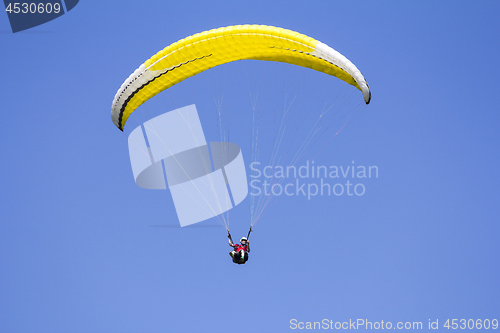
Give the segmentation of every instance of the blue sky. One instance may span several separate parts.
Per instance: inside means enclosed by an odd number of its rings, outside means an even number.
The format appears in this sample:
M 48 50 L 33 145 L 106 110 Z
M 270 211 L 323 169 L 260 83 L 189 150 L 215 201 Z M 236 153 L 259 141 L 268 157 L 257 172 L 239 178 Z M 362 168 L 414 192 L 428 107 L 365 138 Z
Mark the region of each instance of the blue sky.
M 500 319 L 499 175 L 500 118 L 497 98 L 500 52 L 498 40 L 500 3 L 493 1 L 439 1 L 373 2 L 323 1 L 179 2 L 159 1 L 123 2 L 81 1 L 71 12 L 43 25 L 13 35 L 6 14 L 0 15 L 1 62 L 0 69 L 1 150 L 0 259 L 0 332 L 291 332 L 290 320 L 312 322 L 327 319 L 336 322 L 363 319 L 375 322 L 419 322 L 438 321 L 442 332 L 447 319 Z M 257 224 L 251 238 L 252 252 L 246 265 L 231 264 L 225 230 L 214 220 L 203 224 L 203 228 L 174 228 L 177 218 L 169 192 L 141 190 L 134 184 L 127 149 L 127 138 L 111 123 L 110 108 L 115 92 L 131 72 L 156 52 L 181 38 L 212 28 L 243 23 L 274 25 L 298 31 L 332 46 L 355 63 L 369 82 L 373 101 L 367 106 L 353 102 L 357 118 L 328 144 L 314 161 L 325 166 L 376 165 L 380 177 L 363 181 L 367 192 L 361 196 L 318 196 L 309 200 L 300 196 L 280 198 Z M 226 66 L 153 98 L 142 106 L 142 117 L 196 103 L 208 142 L 218 139 L 213 96 L 226 96 L 230 139 L 242 147 L 244 157 L 251 148 L 249 113 L 231 109 L 248 108 L 248 100 L 238 99 L 249 92 L 231 82 L 251 66 L 243 62 Z M 286 83 L 296 79 L 311 92 L 321 91 L 332 78 L 285 67 L 276 70 Z M 250 212 L 248 199 L 229 213 L 234 239 L 247 232 Z M 361 93 L 346 85 L 347 98 L 361 99 Z M 264 92 L 272 88 L 264 77 L 258 89 Z M 213 87 L 221 79 L 223 88 Z

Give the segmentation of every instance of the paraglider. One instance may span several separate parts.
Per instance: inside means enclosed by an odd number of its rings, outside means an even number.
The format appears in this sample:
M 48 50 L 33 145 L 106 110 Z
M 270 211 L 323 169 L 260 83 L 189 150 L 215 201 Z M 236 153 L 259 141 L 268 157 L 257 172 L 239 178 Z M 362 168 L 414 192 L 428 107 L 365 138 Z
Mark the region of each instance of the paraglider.
M 350 60 L 329 46 L 308 36 L 286 29 L 263 25 L 235 25 L 202 32 L 182 39 L 168 46 L 143 63 L 126 79 L 118 90 L 113 100 L 111 110 L 111 118 L 116 127 L 122 131 L 130 115 L 141 105 L 154 96 L 180 82 L 214 67 L 239 60 L 255 60 L 281 62 L 312 69 L 336 77 L 361 91 L 366 104 L 370 104 L 371 94 L 368 84 L 359 70 Z M 227 225 L 229 245 L 234 248 L 230 253 L 234 263 L 243 264 L 247 261 L 250 250 L 248 238 L 254 222 L 252 219 L 248 236 L 240 238 L 240 244 L 234 244 Z M 144 144 L 142 148 L 143 153 L 149 151 L 141 168 L 137 167 L 134 175 L 137 182 L 143 169 L 157 163 L 158 172 L 161 173 L 161 158 L 153 158 L 150 147 Z M 171 165 L 167 172 L 179 169 L 183 184 L 194 183 L 196 179 L 185 171 L 186 166 L 179 163 L 176 155 L 170 154 L 175 157 L 171 159 L 173 164 L 178 163 L 178 167 Z M 189 218 L 183 225 L 196 223 L 204 219 L 206 215 L 191 217 L 191 207 L 184 209 Z M 223 172 L 223 181 L 230 186 L 225 171 L 220 168 Z M 195 191 L 202 197 L 202 191 L 195 185 Z M 218 209 L 218 215 L 228 209 Z M 142 133 L 139 127 L 137 131 L 139 138 Z M 203 177 L 213 170 L 203 172 Z M 218 216 L 209 212 L 206 216 Z M 213 185 L 208 181 L 210 191 Z M 240 153 L 234 149 L 236 157 Z M 201 201 L 209 202 L 204 197 Z M 260 216 L 267 202 L 260 211 Z M 207 158 L 206 166 L 210 164 Z M 151 162 L 145 161 L 150 157 Z M 150 130 L 146 126 L 144 131 Z M 217 204 L 221 201 L 216 199 Z
M 190 77 L 216 66 L 238 60 L 259 60 L 283 62 L 313 69 L 336 77 L 356 87 L 363 93 L 363 97 L 366 104 L 370 103 L 371 95 L 370 90 L 366 81 L 361 73 L 352 62 L 329 46 L 303 34 L 286 29 L 262 25 L 237 25 L 210 30 L 187 37 L 172 44 L 156 54 L 144 63 L 128 77 L 117 92 L 112 103 L 111 117 L 115 125 L 122 131 L 131 113 L 146 101 L 166 89 Z
M 247 237 L 242 237 L 239 244 L 235 244 L 233 243 L 231 235 L 229 231 L 228 232 L 228 240 L 229 244 L 233 249 L 229 254 L 233 260 L 233 263 L 240 264 L 245 264 L 248 260 L 248 254 L 250 251 L 250 246 L 249 241 Z

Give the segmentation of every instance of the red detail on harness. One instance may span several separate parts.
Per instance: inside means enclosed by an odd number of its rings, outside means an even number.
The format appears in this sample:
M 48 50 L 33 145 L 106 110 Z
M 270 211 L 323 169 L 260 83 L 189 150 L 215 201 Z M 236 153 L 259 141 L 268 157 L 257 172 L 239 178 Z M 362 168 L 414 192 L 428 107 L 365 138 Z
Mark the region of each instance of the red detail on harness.
M 247 250 L 247 245 L 237 244 L 235 246 L 235 251 L 238 252 L 242 250 L 248 251 Z

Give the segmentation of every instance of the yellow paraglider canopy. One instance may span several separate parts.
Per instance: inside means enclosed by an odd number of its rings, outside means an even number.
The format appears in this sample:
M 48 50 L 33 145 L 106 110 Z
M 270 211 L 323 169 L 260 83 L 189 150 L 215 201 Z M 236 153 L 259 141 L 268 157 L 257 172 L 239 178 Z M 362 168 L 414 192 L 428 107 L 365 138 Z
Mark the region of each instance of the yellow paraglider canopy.
M 262 60 L 283 62 L 309 68 L 337 77 L 361 90 L 366 104 L 370 102 L 371 95 L 367 82 L 356 66 L 345 57 L 327 45 L 305 35 L 286 29 L 261 25 L 237 25 L 207 31 L 190 36 L 172 44 L 156 54 L 139 67 L 122 85 L 116 94 L 112 106 L 111 116 L 115 125 L 122 130 L 130 114 L 143 103 L 160 92 L 190 77 L 216 66 L 238 60 Z

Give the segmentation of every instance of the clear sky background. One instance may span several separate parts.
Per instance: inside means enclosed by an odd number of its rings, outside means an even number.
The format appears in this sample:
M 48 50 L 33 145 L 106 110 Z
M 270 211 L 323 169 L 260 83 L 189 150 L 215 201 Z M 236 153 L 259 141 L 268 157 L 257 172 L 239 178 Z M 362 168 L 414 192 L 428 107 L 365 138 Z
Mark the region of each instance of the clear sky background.
M 363 319 L 373 322 L 422 322 L 426 331 L 429 320 L 439 322 L 441 332 L 446 319 L 500 319 L 499 171 L 500 121 L 498 102 L 500 3 L 496 1 L 356 1 L 81 1 L 72 11 L 55 20 L 21 33 L 12 34 L 6 13 L 0 15 L 0 107 L 2 120 L 0 128 L 0 332 L 288 332 L 291 318 L 301 322 L 328 320 L 335 322 Z M 326 43 L 352 60 L 365 76 L 372 90 L 372 103 L 364 107 L 360 92 L 344 83 L 358 104 L 356 119 L 327 145 L 315 161 L 322 165 L 376 165 L 380 177 L 363 180 L 367 192 L 362 196 L 318 196 L 308 200 L 302 196 L 279 198 L 258 223 L 251 237 L 252 251 L 247 265 L 234 265 L 230 260 L 225 230 L 213 219 L 196 228 L 176 228 L 177 218 L 169 191 L 142 190 L 134 184 L 128 155 L 127 138 L 110 121 L 110 105 L 119 86 L 141 63 L 169 44 L 197 32 L 233 24 L 267 24 L 295 30 Z M 196 102 L 208 142 L 217 140 L 212 78 L 238 78 L 241 62 L 179 87 L 184 97 L 165 92 L 143 105 L 144 112 L 159 113 Z M 230 141 L 241 145 L 245 159 L 251 149 L 249 114 L 227 107 Z M 286 82 L 305 76 L 303 84 L 313 91 L 324 89 L 326 82 L 340 80 L 300 68 L 287 71 Z M 235 239 L 247 233 L 250 213 L 248 199 L 230 213 L 230 226 Z M 241 89 L 225 83 L 223 96 L 239 96 Z M 229 99 L 237 110 L 238 99 Z M 259 89 L 267 91 L 265 79 Z

